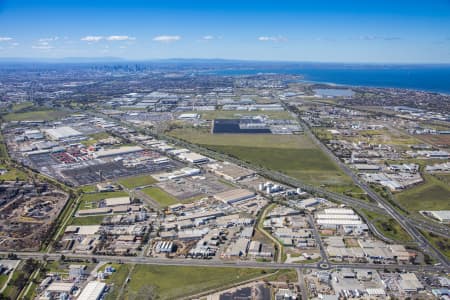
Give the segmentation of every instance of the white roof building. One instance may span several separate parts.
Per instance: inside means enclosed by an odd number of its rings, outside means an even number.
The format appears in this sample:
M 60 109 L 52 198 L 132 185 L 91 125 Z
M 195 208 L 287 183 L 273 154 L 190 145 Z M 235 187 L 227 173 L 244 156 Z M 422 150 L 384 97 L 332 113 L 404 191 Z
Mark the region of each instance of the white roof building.
M 130 198 L 131 197 L 126 196 L 125 197 L 121 197 L 107 198 L 103 201 L 105 201 L 105 205 L 109 207 L 111 206 L 128 205 L 131 203 Z
M 96 281 L 90 281 L 82 291 L 77 299 L 80 300 L 99 300 L 101 297 L 104 291 L 105 291 L 106 285 L 104 282 Z
M 82 133 L 76 130 L 71 127 L 66 126 L 62 126 L 62 127 L 53 128 L 49 129 L 45 129 L 44 131 L 51 139 L 56 140 L 60 140 L 66 138 L 84 135 Z

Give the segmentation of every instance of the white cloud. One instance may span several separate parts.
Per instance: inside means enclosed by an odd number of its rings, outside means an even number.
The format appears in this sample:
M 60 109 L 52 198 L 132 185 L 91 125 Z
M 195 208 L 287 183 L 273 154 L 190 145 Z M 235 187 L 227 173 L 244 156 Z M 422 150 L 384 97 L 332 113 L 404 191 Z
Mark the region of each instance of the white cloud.
M 287 38 L 286 38 L 282 36 L 262 36 L 258 37 L 259 42 L 260 41 L 264 41 L 281 42 L 287 41 Z
M 59 37 L 57 36 L 54 37 L 42 38 L 41 38 L 37 41 L 42 42 L 48 42 L 55 41 L 59 40 Z
M 83 41 L 92 42 L 97 42 L 104 39 L 104 37 L 102 36 L 86 36 L 80 39 Z
M 215 37 L 211 35 L 206 35 L 202 37 L 202 40 L 213 40 Z
M 33 45 L 32 48 L 34 49 L 45 50 L 49 50 L 54 48 L 53 46 L 46 44 L 48 45 L 44 45 L 38 44 L 40 45 Z
M 182 38 L 178 35 L 161 35 L 153 38 L 153 41 L 160 42 L 170 43 L 171 42 L 179 41 Z
M 6 42 L 11 41 L 14 39 L 10 37 L 0 37 L 0 42 Z
M 133 37 L 117 35 L 113 35 L 111 36 L 106 37 L 106 40 L 111 41 L 121 41 L 134 40 L 137 38 Z

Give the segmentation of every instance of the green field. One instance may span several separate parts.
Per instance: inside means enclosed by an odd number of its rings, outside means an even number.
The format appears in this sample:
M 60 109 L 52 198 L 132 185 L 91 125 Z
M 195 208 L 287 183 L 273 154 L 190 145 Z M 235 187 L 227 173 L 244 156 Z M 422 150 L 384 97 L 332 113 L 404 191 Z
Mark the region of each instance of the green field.
M 272 119 L 295 119 L 289 112 L 285 111 L 232 111 L 217 110 L 213 111 L 209 111 L 199 112 L 195 111 L 187 112 L 182 113 L 196 113 L 200 114 L 201 118 L 206 120 L 221 119 L 230 119 L 239 118 L 242 116 L 252 116 L 263 115 L 267 116 Z
M 181 202 L 169 194 L 159 188 L 155 187 L 149 187 L 147 188 L 142 189 L 143 194 L 144 193 L 157 202 L 162 206 L 160 207 L 165 207 Z
M 103 220 L 105 216 L 103 215 L 96 215 L 96 216 L 76 217 L 71 218 L 70 225 L 100 225 Z
M 0 164 L 0 169 L 6 169 L 7 171 L 5 174 L 1 175 L 0 176 L 0 182 L 1 180 L 10 181 L 15 181 L 16 179 L 21 180 L 27 180 L 29 176 L 25 173 L 22 171 L 18 169 L 3 165 Z
M 205 145 L 205 147 L 221 153 L 224 153 L 242 160 L 248 163 L 264 168 L 281 172 L 298 179 L 311 184 L 322 185 L 331 189 L 336 186 L 350 186 L 347 188 L 351 189 L 350 185 L 352 184 L 351 179 L 343 174 L 334 163 L 329 160 L 327 156 L 318 149 L 298 149 L 292 148 L 288 149 L 270 148 L 247 147 L 233 146 L 217 146 Z
M 335 190 L 339 192 L 347 190 L 356 193 L 361 193 L 362 191 L 355 187 L 350 178 L 340 171 L 336 164 L 329 159 L 320 149 L 318 149 L 308 137 L 304 135 L 285 135 L 257 134 L 253 135 L 245 134 L 212 134 L 205 130 L 198 130 L 191 128 L 179 128 L 171 131 L 169 134 L 177 138 L 185 140 L 189 142 L 197 144 L 215 151 L 229 155 L 254 165 L 281 172 L 310 184 L 321 185 L 326 188 L 331 190 Z
M 435 234 L 427 231 L 421 230 L 421 232 L 430 242 L 432 244 L 441 252 L 450 259 L 450 238 Z
M 277 148 L 292 148 L 315 149 L 315 147 L 310 139 L 303 135 L 299 136 L 295 135 L 250 134 L 211 134 L 208 130 L 189 128 L 178 128 L 169 132 L 169 135 L 197 144 L 208 145 L 238 146 L 249 147 L 255 147 L 262 148 L 266 147 Z
M 33 106 L 33 103 L 28 101 L 26 102 L 18 103 L 13 105 L 12 107 L 12 111 L 15 112 L 16 112 L 29 108 Z
M 421 210 L 450 210 L 450 186 L 445 181 L 447 177 L 440 174 L 441 181 L 436 176 L 425 174 L 424 176 L 425 182 L 417 186 L 400 193 L 395 194 L 395 197 L 398 201 L 400 205 L 409 211 L 413 212 L 417 212 Z
M 126 287 L 124 292 L 123 299 L 142 299 L 142 295 L 147 295 L 153 292 L 157 299 L 179 299 L 180 297 L 192 295 L 218 288 L 222 288 L 237 283 L 275 272 L 275 270 L 270 270 L 246 268 L 219 268 L 197 267 L 163 266 L 137 265 L 130 276 L 130 282 Z M 114 286 L 119 287 L 127 275 L 127 271 L 118 270 L 110 280 L 115 283 Z M 117 299 L 111 298 L 108 295 L 108 299 Z M 120 277 L 117 281 L 115 277 Z
M 363 212 L 378 230 L 382 234 L 386 237 L 393 240 L 401 242 L 407 242 L 411 241 L 411 238 L 407 232 L 401 227 L 399 223 L 389 216 L 387 215 L 383 215 L 370 211 L 366 210 L 362 210 Z
M 149 175 L 143 175 L 141 176 L 131 177 L 118 180 L 118 183 L 129 189 L 135 188 L 140 186 L 144 186 L 153 184 L 157 182 L 154 178 Z
M 90 146 L 95 144 L 100 140 L 105 139 L 111 137 L 111 135 L 105 132 L 99 132 L 101 133 L 92 134 L 87 137 L 89 137 L 88 139 L 81 142 L 83 144 L 87 146 Z
M 89 194 L 84 194 L 81 199 L 79 208 L 81 209 L 90 208 L 94 208 L 94 205 L 99 201 L 106 198 L 121 197 L 128 196 L 128 193 L 124 191 L 118 191 L 114 192 L 95 193 Z
M 26 112 L 18 113 L 11 113 L 4 116 L 2 117 L 6 121 L 20 121 L 31 120 L 55 120 L 67 115 L 67 113 L 62 111 L 52 110 L 39 110 L 35 111 Z

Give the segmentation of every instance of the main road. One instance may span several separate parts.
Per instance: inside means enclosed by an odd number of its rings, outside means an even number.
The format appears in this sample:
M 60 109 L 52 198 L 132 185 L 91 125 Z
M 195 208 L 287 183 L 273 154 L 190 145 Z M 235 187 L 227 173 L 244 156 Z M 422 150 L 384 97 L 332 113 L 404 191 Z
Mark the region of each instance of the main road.
M 381 270 L 385 269 L 392 270 L 443 272 L 448 272 L 448 268 L 441 265 L 413 265 L 409 264 L 405 265 L 401 264 L 337 264 L 331 263 L 325 267 L 318 264 L 279 263 L 273 262 L 236 261 L 224 261 L 216 259 L 180 259 L 158 258 L 135 256 L 108 256 L 98 255 L 68 254 L 64 253 L 65 258 L 84 260 L 90 260 L 94 258 L 99 261 L 121 263 L 156 265 L 186 266 L 213 267 L 257 268 L 280 269 L 339 269 L 343 268 L 364 269 L 376 269 Z M 37 260 L 56 260 L 60 259 L 62 254 L 56 253 L 30 252 L 14 252 L 18 259 L 26 259 L 31 258 Z M 1 251 L 0 255 L 7 256 L 10 252 Z

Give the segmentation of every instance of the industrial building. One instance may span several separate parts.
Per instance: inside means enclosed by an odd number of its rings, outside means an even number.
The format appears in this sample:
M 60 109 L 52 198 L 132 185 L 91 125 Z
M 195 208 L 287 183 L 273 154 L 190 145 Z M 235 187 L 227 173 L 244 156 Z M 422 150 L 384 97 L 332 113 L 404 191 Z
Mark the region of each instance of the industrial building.
M 84 135 L 80 132 L 68 126 L 63 126 L 61 127 L 53 128 L 49 129 L 45 129 L 44 132 L 48 135 L 50 139 L 55 140 L 60 140 L 68 138 L 77 137 Z
M 98 151 L 93 154 L 95 158 L 102 158 L 111 156 L 122 155 L 139 152 L 143 150 L 140 146 L 122 146 L 124 147 L 109 149 L 103 149 Z
M 445 223 L 449 223 L 450 221 L 450 210 L 440 210 L 438 211 L 426 211 L 425 213 L 429 215 L 439 221 Z
M 106 288 L 106 283 L 98 281 L 90 281 L 82 291 L 78 297 L 77 299 L 80 300 L 99 300 L 104 292 Z
M 114 206 L 129 205 L 130 203 L 130 197 L 126 196 L 124 197 L 120 197 L 108 198 L 104 199 L 105 205 L 108 207 Z
M 179 156 L 179 158 L 191 163 L 196 164 L 203 164 L 209 162 L 209 158 L 206 157 L 197 153 L 189 152 L 187 153 L 181 153 Z
M 355 213 L 352 209 L 340 208 L 329 208 L 331 209 L 326 209 L 321 213 L 316 214 L 316 218 L 317 224 L 323 227 L 333 227 L 347 225 L 362 225 L 363 223 L 359 216 L 355 214 Z
M 234 190 L 230 190 L 220 193 L 214 195 L 214 198 L 230 205 L 235 203 L 241 201 L 253 198 L 255 195 L 255 193 L 249 190 L 245 189 L 232 189 Z

